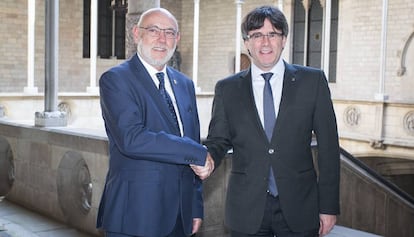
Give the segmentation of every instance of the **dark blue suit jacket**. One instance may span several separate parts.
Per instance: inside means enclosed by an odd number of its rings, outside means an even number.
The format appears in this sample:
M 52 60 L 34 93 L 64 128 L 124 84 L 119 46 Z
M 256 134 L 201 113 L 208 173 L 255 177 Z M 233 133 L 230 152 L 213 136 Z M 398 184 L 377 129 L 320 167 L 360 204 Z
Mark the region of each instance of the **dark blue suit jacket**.
M 253 94 L 251 72 L 246 70 L 218 82 L 216 86 L 211 120 L 208 137 L 205 143 L 214 160 L 216 168 L 230 147 L 233 149 L 232 169 L 230 175 L 227 193 L 225 222 L 231 229 L 246 233 L 254 233 L 258 231 L 264 214 L 269 167 L 273 168 L 279 193 L 280 202 L 284 217 L 291 230 L 300 232 L 318 228 L 319 222 L 319 213 L 335 215 L 339 213 L 339 147 L 336 120 L 327 81 L 322 70 L 285 63 L 285 73 L 279 112 L 271 141 L 269 142 L 263 128 L 257 111 Z M 316 136 L 318 143 L 318 176 L 312 159 L 311 144 L 313 132 Z
M 193 82 L 184 75 L 167 66 L 167 72 L 175 95 L 183 126 L 184 133 L 182 137 L 174 125 L 165 102 L 144 66 L 136 54 L 132 58 L 104 73 L 99 80 L 102 113 L 109 142 L 109 168 L 98 214 L 97 227 L 109 231 L 141 236 L 165 236 L 173 229 L 180 211 L 186 233 L 191 234 L 192 218 L 203 218 L 201 181 L 193 172 L 188 164 L 204 165 L 207 151 L 200 143 L 200 132 L 195 93 Z

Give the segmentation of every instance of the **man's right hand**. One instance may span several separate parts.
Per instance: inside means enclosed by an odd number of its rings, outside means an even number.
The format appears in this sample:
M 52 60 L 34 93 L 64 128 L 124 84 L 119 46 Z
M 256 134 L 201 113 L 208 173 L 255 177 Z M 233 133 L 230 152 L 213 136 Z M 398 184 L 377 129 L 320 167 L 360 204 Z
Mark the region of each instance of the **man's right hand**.
M 210 153 L 207 153 L 206 162 L 204 166 L 190 165 L 190 166 L 193 170 L 195 174 L 199 176 L 201 180 L 203 180 L 209 177 L 214 170 L 214 161 L 211 156 Z

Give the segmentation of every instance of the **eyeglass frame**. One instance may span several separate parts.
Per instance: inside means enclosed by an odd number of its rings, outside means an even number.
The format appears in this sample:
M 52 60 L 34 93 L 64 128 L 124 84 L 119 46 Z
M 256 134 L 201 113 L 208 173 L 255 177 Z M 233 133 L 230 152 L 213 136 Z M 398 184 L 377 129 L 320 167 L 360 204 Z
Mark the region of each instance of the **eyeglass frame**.
M 160 37 L 162 31 L 163 31 L 166 38 L 171 39 L 175 39 L 178 37 L 179 33 L 180 32 L 172 28 L 167 28 L 163 29 L 158 27 L 158 26 L 153 25 L 153 26 L 144 27 L 140 26 L 139 28 L 141 29 L 145 29 L 149 34 L 152 37 Z
M 264 34 L 260 32 L 256 32 L 249 35 L 246 35 L 246 39 L 248 40 L 252 39 L 254 41 L 263 40 L 266 35 L 269 40 L 276 39 L 277 36 L 282 37 L 284 36 L 284 34 L 280 32 L 273 31 L 266 34 Z

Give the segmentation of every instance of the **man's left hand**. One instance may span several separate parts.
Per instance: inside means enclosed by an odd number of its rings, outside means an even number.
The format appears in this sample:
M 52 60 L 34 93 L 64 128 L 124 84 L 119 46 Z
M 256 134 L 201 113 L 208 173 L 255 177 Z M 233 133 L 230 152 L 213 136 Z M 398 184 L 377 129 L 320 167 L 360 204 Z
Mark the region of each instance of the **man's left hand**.
M 336 223 L 337 217 L 336 215 L 320 214 L 320 223 L 319 236 L 321 237 L 327 235 L 332 229 Z
M 192 234 L 194 234 L 199 231 L 202 221 L 202 219 L 200 218 L 194 218 L 193 221 Z

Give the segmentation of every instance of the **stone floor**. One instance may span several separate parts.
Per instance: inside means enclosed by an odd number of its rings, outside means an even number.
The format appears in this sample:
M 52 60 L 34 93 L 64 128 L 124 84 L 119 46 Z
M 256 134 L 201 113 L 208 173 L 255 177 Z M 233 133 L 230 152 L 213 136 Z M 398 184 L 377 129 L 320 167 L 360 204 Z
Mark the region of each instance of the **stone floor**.
M 92 235 L 85 234 L 78 231 L 63 224 L 25 209 L 10 202 L 6 200 L 2 200 L 4 201 L 0 201 L 0 237 L 92 237 Z
M 334 228 L 329 235 L 325 236 L 328 237 L 381 237 L 378 235 L 376 235 L 360 231 L 348 228 L 341 226 L 335 226 Z
M 94 237 L 92 236 L 78 231 L 63 224 L 25 209 L 6 200 L 0 201 L 0 237 Z M 340 226 L 336 226 L 327 237 L 380 237 L 377 235 L 371 234 L 355 230 Z

